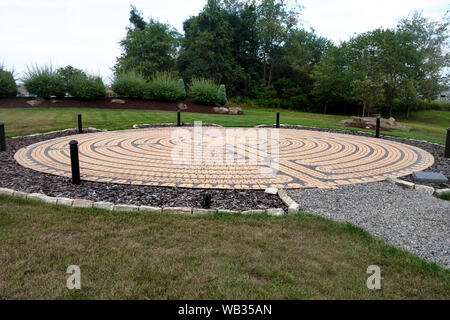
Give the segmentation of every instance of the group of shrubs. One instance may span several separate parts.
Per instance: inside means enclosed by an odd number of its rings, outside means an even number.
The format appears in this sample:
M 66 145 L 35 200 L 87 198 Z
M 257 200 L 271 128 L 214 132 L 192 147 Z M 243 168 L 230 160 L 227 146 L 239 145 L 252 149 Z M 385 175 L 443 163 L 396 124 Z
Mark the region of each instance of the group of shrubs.
M 171 101 L 188 99 L 199 104 L 212 105 L 227 103 L 226 90 L 224 85 L 217 86 L 213 81 L 205 79 L 193 79 L 189 85 L 187 92 L 183 79 L 179 79 L 175 73 L 167 72 L 158 72 L 149 80 L 134 72 L 116 74 L 110 89 L 120 98 L 129 98 L 148 99 L 162 101 Z M 34 66 L 28 70 L 23 80 L 25 88 L 31 93 L 43 98 L 56 97 L 64 97 L 67 93 L 78 99 L 87 100 L 94 100 L 105 96 L 106 88 L 101 77 L 87 74 L 80 70 L 69 66 L 55 70 L 50 66 Z M 4 70 L 0 64 L 0 97 L 15 96 L 17 92 L 17 87 L 12 73 Z
M 10 97 L 11 96 L 15 96 L 17 93 L 17 87 L 15 82 L 14 77 L 12 72 L 8 71 L 0 64 L 0 98 Z
M 67 93 L 76 98 L 84 100 L 94 100 L 105 96 L 105 86 L 101 77 L 97 76 L 89 75 L 82 71 L 69 66 L 55 70 L 50 66 L 45 66 L 41 67 L 35 66 L 30 69 L 27 72 L 24 79 L 24 86 L 29 92 L 35 94 L 39 97 L 45 98 L 54 97 L 64 97 L 66 93 Z
M 196 103 L 208 105 L 223 104 L 227 104 L 226 90 L 224 85 L 217 86 L 213 81 L 205 79 L 193 79 L 188 87 L 188 93 L 186 89 L 183 79 L 178 79 L 175 73 L 167 72 L 158 72 L 149 80 L 134 72 L 117 74 L 111 86 L 112 91 L 119 97 L 130 98 L 149 99 L 163 101 L 171 101 L 188 99 Z

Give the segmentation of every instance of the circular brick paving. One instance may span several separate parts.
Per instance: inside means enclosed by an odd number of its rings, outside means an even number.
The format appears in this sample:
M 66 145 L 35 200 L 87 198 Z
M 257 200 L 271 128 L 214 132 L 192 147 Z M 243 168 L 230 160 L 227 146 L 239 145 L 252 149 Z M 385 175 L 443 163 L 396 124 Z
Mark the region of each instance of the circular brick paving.
M 43 172 L 67 177 L 71 177 L 69 141 L 73 139 L 79 141 L 80 163 L 82 179 L 91 181 L 143 185 L 202 188 L 264 189 L 269 187 L 282 188 L 334 188 L 339 185 L 380 181 L 390 174 L 397 177 L 410 174 L 414 171 L 420 171 L 432 165 L 434 160 L 432 155 L 425 151 L 416 147 L 386 140 L 358 136 L 307 130 L 255 128 L 248 129 L 236 128 L 183 128 L 181 132 L 172 127 L 92 133 L 58 138 L 37 143 L 21 149 L 15 154 L 15 158 L 22 166 Z

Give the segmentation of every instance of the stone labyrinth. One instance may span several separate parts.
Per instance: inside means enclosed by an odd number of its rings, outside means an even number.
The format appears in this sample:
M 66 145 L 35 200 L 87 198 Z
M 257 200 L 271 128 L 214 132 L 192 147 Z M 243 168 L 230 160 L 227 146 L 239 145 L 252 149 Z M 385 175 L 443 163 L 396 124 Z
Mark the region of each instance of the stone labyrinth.
M 177 128 L 171 127 L 91 133 L 53 139 L 37 143 L 21 149 L 15 154 L 16 161 L 24 167 L 51 174 L 71 177 L 69 141 L 73 139 L 79 142 L 81 177 L 84 180 L 125 184 L 197 188 L 242 189 L 289 188 L 335 188 L 339 185 L 373 182 L 384 180 L 387 175 L 403 176 L 425 169 L 433 164 L 433 156 L 424 150 L 411 146 L 386 140 L 350 135 L 307 130 L 254 128 L 219 128 L 203 127 L 203 135 L 195 136 L 196 128 L 182 128 L 183 137 L 175 135 Z M 232 138 L 228 139 L 230 130 Z

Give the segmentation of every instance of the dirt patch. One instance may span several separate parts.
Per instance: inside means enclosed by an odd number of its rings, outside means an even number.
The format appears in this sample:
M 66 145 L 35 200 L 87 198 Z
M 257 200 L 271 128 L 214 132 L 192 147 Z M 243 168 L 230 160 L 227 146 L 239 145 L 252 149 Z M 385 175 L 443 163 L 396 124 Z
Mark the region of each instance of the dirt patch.
M 0 108 L 89 108 L 112 109 L 126 109 L 147 110 L 178 111 L 177 107 L 180 102 L 184 103 L 188 109 L 180 111 L 184 112 L 207 113 L 211 114 L 215 113 L 214 108 L 215 106 L 202 105 L 187 101 L 174 101 L 170 102 L 166 101 L 159 101 L 136 99 L 120 99 L 126 102 L 123 104 L 110 102 L 116 98 L 104 98 L 92 101 L 85 101 L 72 98 L 52 99 L 46 99 L 38 106 L 33 107 L 28 104 L 27 101 L 35 100 L 35 98 L 25 97 L 13 97 L 9 98 L 0 98 Z

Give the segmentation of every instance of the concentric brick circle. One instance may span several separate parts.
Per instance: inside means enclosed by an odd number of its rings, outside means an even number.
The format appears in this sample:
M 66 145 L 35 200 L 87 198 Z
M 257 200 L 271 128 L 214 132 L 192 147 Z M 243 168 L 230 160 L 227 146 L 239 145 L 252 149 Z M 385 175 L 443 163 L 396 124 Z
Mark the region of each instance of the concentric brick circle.
M 80 163 L 82 179 L 91 181 L 141 185 L 186 187 L 191 188 L 247 189 L 284 188 L 334 188 L 339 185 L 371 182 L 384 180 L 387 175 L 399 177 L 423 170 L 432 165 L 434 161 L 433 156 L 425 151 L 416 147 L 386 140 L 358 136 L 307 130 L 255 128 L 204 128 L 202 134 L 196 136 L 195 128 L 185 128 L 181 135 L 178 128 L 156 128 L 92 133 L 58 138 L 37 143 L 21 149 L 15 154 L 16 161 L 25 167 L 50 174 L 71 177 L 69 141 L 74 139 L 79 142 Z

